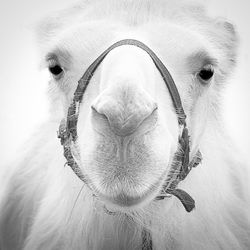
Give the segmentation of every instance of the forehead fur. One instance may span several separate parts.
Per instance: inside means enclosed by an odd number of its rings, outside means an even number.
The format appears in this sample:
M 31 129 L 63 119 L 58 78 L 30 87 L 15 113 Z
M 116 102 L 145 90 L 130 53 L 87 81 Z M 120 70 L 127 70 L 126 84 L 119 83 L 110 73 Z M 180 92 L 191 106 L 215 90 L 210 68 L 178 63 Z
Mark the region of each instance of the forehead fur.
M 181 0 L 159 0 L 155 1 L 149 0 L 101 0 L 103 1 L 93 0 L 91 1 L 83 0 L 71 8 L 54 13 L 40 23 L 38 29 L 39 37 L 46 40 L 64 29 L 68 28 L 73 25 L 78 25 L 81 23 L 92 20 L 109 19 L 113 19 L 117 22 L 120 21 L 131 26 L 143 24 L 147 22 L 158 20 L 174 20 L 191 19 L 195 17 L 204 17 L 204 9 L 200 6 L 194 3 L 187 3 Z
M 207 16 L 206 12 L 202 6 L 194 1 L 191 2 L 179 0 L 92 0 L 83 0 L 71 8 L 53 14 L 40 23 L 38 27 L 38 39 L 43 52 L 48 53 L 51 45 L 63 32 L 70 29 L 90 21 L 100 21 L 100 25 L 105 25 L 106 22 L 134 27 L 151 23 L 173 23 L 194 31 L 201 35 L 216 48 L 224 59 L 224 68 L 229 69 L 234 64 L 235 58 L 235 50 L 237 43 L 237 37 L 235 33 L 233 25 L 224 20 L 211 18 Z

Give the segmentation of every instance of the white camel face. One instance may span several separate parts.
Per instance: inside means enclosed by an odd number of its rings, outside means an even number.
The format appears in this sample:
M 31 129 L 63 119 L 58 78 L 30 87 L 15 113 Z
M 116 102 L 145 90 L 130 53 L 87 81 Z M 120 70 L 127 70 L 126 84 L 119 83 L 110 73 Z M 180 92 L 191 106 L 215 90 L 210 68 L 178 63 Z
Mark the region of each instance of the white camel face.
M 98 196 L 105 202 L 120 207 L 128 207 L 142 204 L 155 198 L 159 192 L 169 170 L 178 144 L 179 127 L 171 98 L 165 83 L 149 55 L 140 48 L 129 45 L 125 45 L 114 49 L 108 54 L 95 73 L 90 82 L 84 95 L 82 104 L 80 109 L 78 125 L 78 149 L 80 157 L 79 164 L 84 174 L 90 179 L 92 187 Z M 159 57 L 171 73 L 179 92 L 187 117 L 188 126 L 191 136 L 191 149 L 197 148 L 200 133 L 203 129 L 206 122 L 206 113 L 213 91 L 220 58 L 214 56 L 215 50 L 203 36 L 197 33 L 173 24 L 165 23 L 157 23 L 134 28 L 126 28 L 103 22 L 89 23 L 85 25 L 79 25 L 73 29 L 64 32 L 57 40 L 55 46 L 50 49 L 47 56 L 48 64 L 52 73 L 52 80 L 63 94 L 64 111 L 65 115 L 79 80 L 89 65 L 107 48 L 113 43 L 122 39 L 133 38 L 141 41 L 150 47 Z M 191 132 L 195 126 L 195 133 Z

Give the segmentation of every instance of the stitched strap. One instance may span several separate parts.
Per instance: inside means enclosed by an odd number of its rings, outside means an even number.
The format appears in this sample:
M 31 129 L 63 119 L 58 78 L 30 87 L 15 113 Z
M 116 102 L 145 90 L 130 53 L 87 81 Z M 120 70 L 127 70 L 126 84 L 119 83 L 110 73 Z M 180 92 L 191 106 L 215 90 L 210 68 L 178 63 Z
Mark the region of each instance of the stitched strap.
M 152 236 L 150 232 L 145 228 L 143 228 L 142 233 L 142 250 L 152 250 Z

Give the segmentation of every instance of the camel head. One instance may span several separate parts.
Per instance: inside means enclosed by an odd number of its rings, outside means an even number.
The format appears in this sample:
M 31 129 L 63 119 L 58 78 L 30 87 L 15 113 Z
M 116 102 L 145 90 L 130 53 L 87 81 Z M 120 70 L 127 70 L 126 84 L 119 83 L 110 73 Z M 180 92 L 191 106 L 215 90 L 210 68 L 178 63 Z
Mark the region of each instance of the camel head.
M 112 44 L 123 39 L 135 39 L 145 44 L 158 56 L 170 73 L 178 90 L 187 119 L 190 144 L 190 157 L 192 158 L 198 149 L 207 126 L 217 117 L 221 89 L 234 65 L 236 37 L 232 25 L 222 20 L 216 20 L 206 17 L 204 10 L 199 7 L 174 4 L 169 8 L 168 0 L 159 5 L 153 1 L 110 1 L 95 1 L 91 4 L 84 2 L 79 6 L 52 18 L 43 23 L 40 29 L 43 58 L 51 74 L 50 81 L 53 113 L 58 120 L 66 119 L 79 81 L 91 63 Z M 178 151 L 178 139 L 180 135 L 180 127 L 171 96 L 164 80 L 152 59 L 146 51 L 134 45 L 122 45 L 110 51 L 94 72 L 83 95 L 78 111 L 77 137 L 73 152 L 76 161 L 83 174 L 87 178 L 91 189 L 104 203 L 119 209 L 125 209 L 143 205 L 155 199 L 165 182 Z M 127 7 L 131 11 L 124 11 Z

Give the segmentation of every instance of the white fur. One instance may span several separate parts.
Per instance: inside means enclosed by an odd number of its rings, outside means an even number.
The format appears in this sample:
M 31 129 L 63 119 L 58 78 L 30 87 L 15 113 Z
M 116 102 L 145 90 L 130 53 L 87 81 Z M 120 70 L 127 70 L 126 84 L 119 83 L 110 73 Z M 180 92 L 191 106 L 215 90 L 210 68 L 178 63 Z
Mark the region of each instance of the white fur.
M 96 1 L 82 1 L 79 6 L 54 16 L 40 27 L 41 53 L 43 57 L 48 53 L 60 50 L 68 53 L 64 63 L 70 69 L 61 81 L 50 80 L 51 120 L 45 123 L 26 145 L 26 149 L 10 176 L 9 183 L 5 190 L 5 195 L 0 204 L 0 246 L 2 250 L 69 249 L 140 249 L 142 227 L 147 228 L 151 231 L 154 249 L 207 249 L 250 249 L 249 195 L 248 191 L 247 166 L 224 132 L 220 116 L 220 103 L 222 86 L 226 83 L 234 65 L 237 41 L 233 26 L 223 20 L 216 21 L 207 17 L 201 7 L 177 1 L 150 1 L 110 0 Z M 125 38 L 135 38 L 149 45 L 163 61 L 173 76 L 181 96 L 184 108 L 188 117 L 188 126 L 191 136 L 191 155 L 199 148 L 203 156 L 202 164 L 195 168 L 179 186 L 192 195 L 196 202 L 196 209 L 188 214 L 179 201 L 173 197 L 160 201 L 149 200 L 135 207 L 117 207 L 99 198 L 93 197 L 92 192 L 84 183 L 80 181 L 70 168 L 64 165 L 63 152 L 56 135 L 60 121 L 65 115 L 77 83 L 87 66 L 105 49 L 113 42 Z M 134 148 L 145 147 L 145 151 L 140 155 L 147 165 L 141 166 L 136 154 L 129 168 L 133 173 L 138 175 L 138 183 L 129 175 L 121 175 L 135 182 L 134 187 L 128 186 L 129 192 L 135 191 L 141 194 L 143 188 L 148 187 L 157 175 L 167 169 L 177 145 L 178 127 L 169 94 L 162 80 L 143 53 L 134 51 L 136 55 L 135 66 L 147 75 L 150 80 L 144 88 L 158 104 L 159 123 L 156 129 L 147 137 L 133 138 Z M 92 128 L 90 106 L 98 98 L 105 87 L 99 83 L 113 74 L 107 69 L 114 62 L 119 71 L 118 59 L 129 54 L 121 49 L 117 56 L 110 54 L 97 71 L 86 91 L 79 119 L 79 139 L 82 169 L 90 176 L 99 190 L 105 184 L 111 194 L 116 188 L 109 188 L 109 183 L 102 178 L 102 173 L 110 178 L 115 169 L 112 161 L 97 160 L 94 150 L 99 141 L 102 146 L 100 152 L 112 155 L 115 138 L 110 134 L 108 141 L 102 142 Z M 216 74 L 209 86 L 202 86 L 189 71 L 195 69 L 196 65 L 185 63 L 190 53 L 203 48 L 217 60 Z M 104 208 L 104 204 L 110 211 L 117 210 L 116 215 L 109 215 Z M 115 77 L 120 84 L 126 72 Z M 137 79 L 136 71 L 131 72 L 131 79 Z M 149 162 L 153 154 L 156 158 L 154 164 Z M 120 185 L 114 177 L 113 184 Z M 163 150 L 169 146 L 169 153 Z

